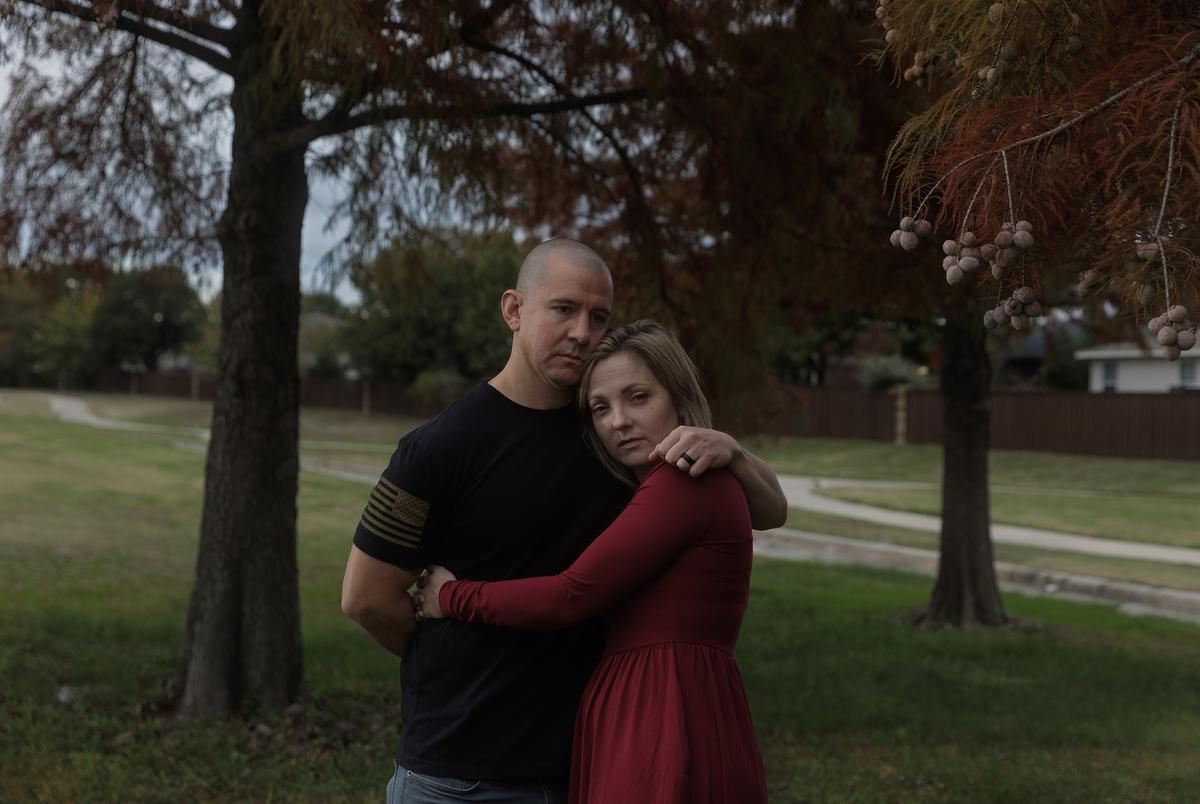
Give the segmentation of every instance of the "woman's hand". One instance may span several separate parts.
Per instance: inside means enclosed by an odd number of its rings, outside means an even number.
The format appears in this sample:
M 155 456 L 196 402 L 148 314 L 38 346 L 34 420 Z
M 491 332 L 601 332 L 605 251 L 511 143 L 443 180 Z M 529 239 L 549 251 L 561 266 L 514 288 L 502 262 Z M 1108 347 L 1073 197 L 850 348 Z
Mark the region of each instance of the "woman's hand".
M 428 619 L 437 619 L 446 617 L 439 606 L 439 596 L 442 585 L 448 581 L 456 580 L 456 576 L 447 569 L 439 565 L 431 565 L 418 577 L 417 586 L 418 591 L 412 595 L 415 608 L 415 618 L 418 622 Z

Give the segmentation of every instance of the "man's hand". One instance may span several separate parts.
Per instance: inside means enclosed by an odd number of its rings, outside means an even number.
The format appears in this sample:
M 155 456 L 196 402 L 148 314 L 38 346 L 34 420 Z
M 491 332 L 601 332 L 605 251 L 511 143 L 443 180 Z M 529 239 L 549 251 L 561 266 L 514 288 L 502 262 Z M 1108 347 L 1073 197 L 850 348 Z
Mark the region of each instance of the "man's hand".
M 787 521 L 788 505 L 775 473 L 768 464 L 744 449 L 738 441 L 726 433 L 710 429 L 679 425 L 650 454 L 650 461 L 659 459 L 696 478 L 709 469 L 728 468 L 742 486 L 746 496 L 753 529 L 764 530 L 781 526 Z
M 448 581 L 456 580 L 456 576 L 444 567 L 437 565 L 431 565 L 426 571 L 422 573 L 417 583 L 418 591 L 413 594 L 413 600 L 416 607 L 416 620 L 421 621 L 427 619 L 435 619 L 444 618 L 446 614 L 441 610 L 439 597 L 442 585 Z
M 661 460 L 696 478 L 709 469 L 729 467 L 737 458 L 744 458 L 746 454 L 737 440 L 726 433 L 710 429 L 687 426 L 678 426 L 649 454 L 650 462 Z

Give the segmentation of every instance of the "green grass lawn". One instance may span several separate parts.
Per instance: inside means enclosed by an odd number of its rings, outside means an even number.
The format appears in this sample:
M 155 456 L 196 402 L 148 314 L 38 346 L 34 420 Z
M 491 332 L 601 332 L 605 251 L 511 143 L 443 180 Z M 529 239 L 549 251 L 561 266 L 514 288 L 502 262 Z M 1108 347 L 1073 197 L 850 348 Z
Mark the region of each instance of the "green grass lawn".
M 304 472 L 300 492 L 299 555 L 309 704 L 289 718 L 202 725 L 176 725 L 158 711 L 161 684 L 175 670 L 196 547 L 203 456 L 156 438 L 61 424 L 45 416 L 0 414 L 0 756 L 0 801 L 377 801 L 381 796 L 397 731 L 396 663 L 340 615 L 337 596 L 350 534 L 368 487 Z M 1200 778 L 1200 628 L 1165 621 L 1124 617 L 1101 607 L 1007 595 L 1008 611 L 1031 624 L 996 633 L 914 630 L 908 622 L 929 594 L 929 580 L 895 573 L 758 561 L 739 657 L 766 759 L 772 802 L 1009 801 L 1179 801 L 1194 797 Z

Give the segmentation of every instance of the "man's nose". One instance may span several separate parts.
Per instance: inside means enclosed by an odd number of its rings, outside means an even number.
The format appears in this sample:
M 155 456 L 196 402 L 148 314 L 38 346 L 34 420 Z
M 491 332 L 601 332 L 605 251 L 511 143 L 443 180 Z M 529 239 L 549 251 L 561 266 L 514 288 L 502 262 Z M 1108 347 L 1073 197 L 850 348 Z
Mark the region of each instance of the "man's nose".
M 590 318 L 586 311 L 581 310 L 579 314 L 574 317 L 568 334 L 568 338 L 578 343 L 585 345 L 590 341 L 591 335 Z

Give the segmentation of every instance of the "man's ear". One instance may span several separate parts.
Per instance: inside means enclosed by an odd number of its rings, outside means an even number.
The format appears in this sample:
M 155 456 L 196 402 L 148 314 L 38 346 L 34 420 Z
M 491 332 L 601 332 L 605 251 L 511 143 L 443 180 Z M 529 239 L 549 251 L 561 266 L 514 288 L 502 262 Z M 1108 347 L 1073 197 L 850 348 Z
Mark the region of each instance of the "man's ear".
M 521 314 L 524 301 L 523 296 L 520 292 L 510 288 L 503 293 L 500 306 L 504 321 L 511 331 L 516 332 L 520 330 Z

